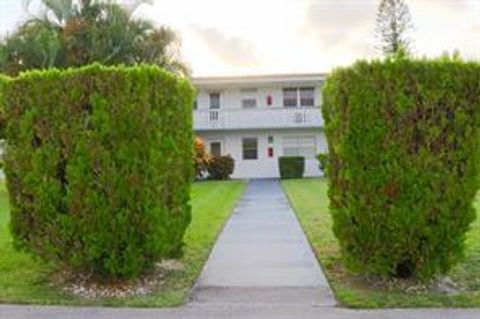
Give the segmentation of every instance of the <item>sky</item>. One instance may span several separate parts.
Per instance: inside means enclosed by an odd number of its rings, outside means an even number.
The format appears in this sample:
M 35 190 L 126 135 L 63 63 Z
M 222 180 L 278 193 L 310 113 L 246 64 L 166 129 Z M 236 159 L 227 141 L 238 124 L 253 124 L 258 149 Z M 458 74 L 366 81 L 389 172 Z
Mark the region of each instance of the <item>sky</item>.
M 275 73 L 304 73 L 327 72 L 336 67 L 348 65 L 361 58 L 371 59 L 378 56 L 374 34 L 378 0 L 154 0 L 152 5 L 143 5 L 135 14 L 154 21 L 160 25 L 168 25 L 176 31 L 180 38 L 182 59 L 192 70 L 194 76 L 270 74 Z M 415 26 L 411 34 L 415 55 L 432 57 L 457 50 L 467 59 L 480 59 L 480 0 L 407 0 Z M 0 0 L 0 34 L 4 35 L 12 30 L 28 17 L 20 0 Z

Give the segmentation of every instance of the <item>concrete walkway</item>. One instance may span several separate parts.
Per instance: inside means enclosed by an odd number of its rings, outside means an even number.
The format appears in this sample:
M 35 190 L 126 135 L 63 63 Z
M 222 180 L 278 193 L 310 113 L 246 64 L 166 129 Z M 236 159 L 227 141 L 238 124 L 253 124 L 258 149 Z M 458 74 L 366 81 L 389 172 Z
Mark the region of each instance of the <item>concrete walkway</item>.
M 189 305 L 180 308 L 170 309 L 142 309 L 120 308 L 97 308 L 75 307 L 41 306 L 0 306 L 0 319 L 7 319 L 476 319 L 480 318 L 480 310 L 456 309 L 403 309 L 381 310 L 353 310 L 331 307 L 308 307 L 302 306 L 280 305 L 274 307 L 268 306 L 250 306 L 230 305 L 225 307 Z
M 274 180 L 254 180 L 249 183 L 243 196 L 237 204 L 232 216 L 224 228 L 200 277 L 191 302 L 225 304 L 233 303 L 252 304 L 258 303 L 281 304 L 289 303 L 322 306 L 335 306 L 333 294 L 323 273 L 278 181 Z
M 475 319 L 480 318 L 480 310 L 464 309 L 413 309 L 355 310 L 334 307 L 335 302 L 330 289 L 278 182 L 265 180 L 251 182 L 222 233 L 202 273 L 194 290 L 191 301 L 183 307 L 166 309 L 142 309 L 120 308 L 0 305 L 0 319 L 155 319 L 279 319 L 393 319 Z

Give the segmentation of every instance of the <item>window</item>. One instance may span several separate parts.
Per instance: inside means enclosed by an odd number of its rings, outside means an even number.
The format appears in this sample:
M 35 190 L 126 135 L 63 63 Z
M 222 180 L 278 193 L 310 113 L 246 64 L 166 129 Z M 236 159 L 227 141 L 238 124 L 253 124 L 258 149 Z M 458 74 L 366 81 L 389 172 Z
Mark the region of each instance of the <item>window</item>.
M 299 89 L 300 93 L 300 105 L 303 106 L 314 106 L 314 88 L 312 87 L 304 87 L 306 88 L 301 88 Z
M 283 88 L 283 103 L 284 107 L 294 107 L 301 106 L 303 107 L 314 106 L 315 101 L 314 97 L 315 91 L 313 87 L 305 87 L 301 88 Z
M 255 99 L 242 99 L 242 108 L 255 108 L 257 105 L 257 100 Z
M 198 100 L 196 99 L 195 98 L 193 106 L 193 110 L 197 110 L 198 108 Z
M 256 98 L 257 89 L 253 88 L 248 88 L 250 89 L 243 89 L 241 90 L 242 96 L 242 108 L 255 108 L 257 105 L 257 96 Z
M 297 107 L 297 89 L 295 88 L 284 88 L 283 91 L 283 103 L 284 107 Z
M 254 160 L 258 159 L 258 143 L 257 138 L 244 138 L 242 139 L 243 159 L 246 160 Z
M 210 109 L 220 109 L 220 93 L 211 93 L 209 94 L 210 104 Z
M 221 156 L 221 143 L 219 142 L 214 142 L 210 143 L 210 153 L 212 156 L 217 157 Z
M 272 136 L 268 136 L 268 143 L 271 144 L 274 142 L 274 137 Z
M 283 156 L 303 156 L 306 158 L 314 158 L 316 153 L 315 137 L 311 136 L 306 136 L 302 137 L 283 137 Z

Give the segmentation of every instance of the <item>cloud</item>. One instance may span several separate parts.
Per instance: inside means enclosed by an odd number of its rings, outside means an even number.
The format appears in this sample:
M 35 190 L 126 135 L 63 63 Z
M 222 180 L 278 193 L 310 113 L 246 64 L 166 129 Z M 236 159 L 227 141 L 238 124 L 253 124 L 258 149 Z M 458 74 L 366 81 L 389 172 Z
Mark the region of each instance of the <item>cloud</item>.
M 321 49 L 340 54 L 346 50 L 355 51 L 356 56 L 375 56 L 375 35 L 376 17 L 380 0 L 308 0 L 305 24 L 302 32 L 307 32 Z M 472 11 L 477 10 L 480 17 L 480 0 L 406 0 L 412 15 L 414 26 L 411 35 L 415 47 L 417 43 L 421 53 L 427 53 L 431 54 L 445 50 L 445 38 L 453 38 L 447 43 L 455 48 L 462 46 L 459 40 L 455 40 L 453 35 L 457 33 L 457 38 L 469 37 L 471 39 L 473 32 L 470 32 L 471 27 L 465 24 L 473 24 L 472 20 L 474 15 Z M 443 40 L 437 35 L 438 31 L 443 32 Z
M 372 41 L 375 24 L 378 1 L 374 0 L 364 0 L 360 1 L 348 0 L 310 0 L 307 4 L 307 9 L 304 26 L 301 32 L 307 33 L 322 49 L 343 54 L 350 54 L 344 50 L 350 51 L 354 50 L 362 56 L 371 54 Z
M 258 58 L 255 53 L 254 47 L 252 43 L 241 37 L 237 36 L 228 36 L 221 32 L 219 29 L 210 27 L 202 27 L 196 26 L 192 28 L 204 41 L 212 52 L 225 63 L 242 67 L 253 67 L 259 64 Z
M 462 7 L 467 6 L 469 6 L 472 2 L 472 0 L 414 0 L 416 1 L 408 1 L 408 4 L 419 5 L 423 5 L 441 7 L 451 7 L 456 8 L 463 11 Z

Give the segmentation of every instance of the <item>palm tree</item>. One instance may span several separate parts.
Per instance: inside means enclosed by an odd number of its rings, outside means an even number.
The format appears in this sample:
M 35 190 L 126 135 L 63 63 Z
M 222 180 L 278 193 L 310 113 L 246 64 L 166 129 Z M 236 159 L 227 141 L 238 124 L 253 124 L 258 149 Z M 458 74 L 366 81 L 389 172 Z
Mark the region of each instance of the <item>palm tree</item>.
M 180 61 L 177 49 L 179 43 L 176 34 L 170 29 L 166 27 L 157 27 L 152 22 L 133 16 L 142 4 L 150 4 L 152 0 L 135 0 L 126 5 L 121 5 L 111 1 L 91 0 L 41 0 L 42 9 L 41 14 L 35 15 L 12 35 L 0 43 L 0 72 L 15 75 L 24 70 L 35 68 L 39 68 L 79 66 L 97 62 L 108 65 L 115 65 L 119 64 L 132 65 L 143 63 L 156 64 L 174 72 L 182 74 L 188 74 L 188 70 Z M 33 0 L 24 0 L 25 8 L 30 12 Z
M 41 2 L 45 8 L 44 15 L 43 19 L 48 21 L 53 24 L 62 25 L 67 22 L 76 11 L 76 7 L 75 3 L 71 0 L 41 0 Z M 23 2 L 26 9 L 29 10 L 33 0 L 24 0 Z M 90 2 L 89 0 L 85 2 Z

